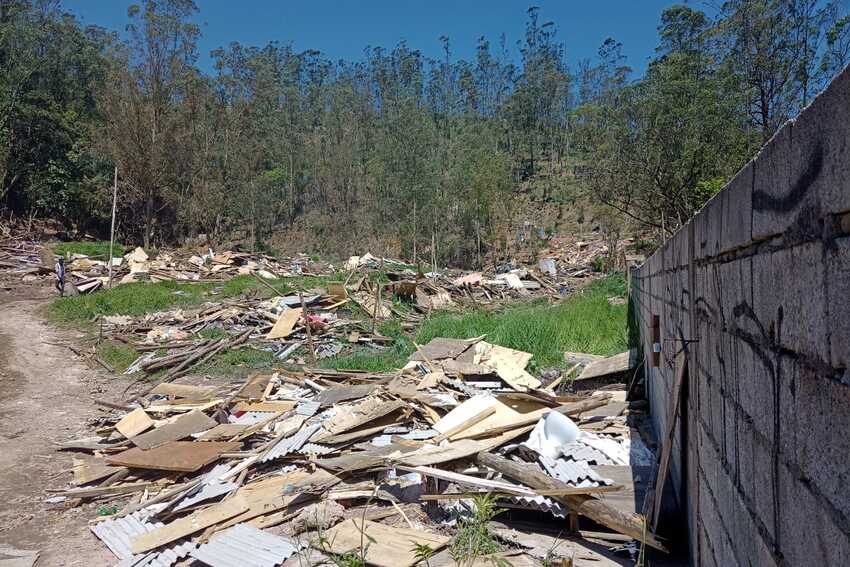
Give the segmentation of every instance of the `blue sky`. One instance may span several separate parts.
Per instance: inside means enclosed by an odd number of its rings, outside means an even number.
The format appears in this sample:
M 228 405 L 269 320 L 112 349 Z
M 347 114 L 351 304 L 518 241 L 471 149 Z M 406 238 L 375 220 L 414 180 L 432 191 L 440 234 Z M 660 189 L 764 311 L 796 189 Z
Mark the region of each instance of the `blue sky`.
M 248 45 L 263 45 L 272 40 L 283 43 L 292 42 L 297 50 L 312 48 L 321 51 L 332 60 L 361 58 L 365 46 L 394 47 L 402 38 L 412 47 L 431 57 L 440 56 L 439 36 L 445 35 L 450 38 L 455 58 L 471 58 L 477 39 L 483 34 L 495 45 L 501 33 L 505 33 L 508 46 L 516 55 L 516 41 L 522 39 L 528 5 L 541 7 L 541 22 L 553 21 L 566 48 L 570 65 L 583 58 L 593 57 L 601 44 L 608 36 L 622 42 L 629 64 L 639 72 L 643 70 L 657 43 L 657 27 L 662 9 L 677 2 L 673 0 L 493 0 L 303 0 L 196 0 L 200 10 L 197 19 L 203 34 L 199 47 L 201 68 L 210 69 L 210 50 L 235 41 Z M 85 24 L 94 24 L 123 32 L 129 0 L 62 0 L 62 7 L 76 14 Z M 702 0 L 690 4 L 705 9 Z

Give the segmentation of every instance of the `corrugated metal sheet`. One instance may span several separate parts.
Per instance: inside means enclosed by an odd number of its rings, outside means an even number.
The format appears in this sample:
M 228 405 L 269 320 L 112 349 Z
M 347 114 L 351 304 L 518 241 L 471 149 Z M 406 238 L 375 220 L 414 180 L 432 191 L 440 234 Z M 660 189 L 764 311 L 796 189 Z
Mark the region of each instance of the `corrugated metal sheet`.
M 608 485 L 614 485 L 613 481 L 602 477 L 590 468 L 588 463 L 584 461 L 575 461 L 563 459 L 553 459 L 540 455 L 539 460 L 548 474 L 555 478 L 573 486 L 582 487 Z
M 191 552 L 191 556 L 212 567 L 273 567 L 281 563 L 298 551 L 300 547 L 281 537 L 272 535 L 245 524 L 238 524 L 212 537 L 210 541 Z
M 608 458 L 613 465 L 629 465 L 629 448 L 627 445 L 614 440 L 598 436 L 584 431 L 578 441 L 584 444 L 595 449 Z M 605 463 L 596 463 L 600 465 Z
M 316 443 L 306 443 L 297 451 L 302 454 L 307 454 L 322 455 L 331 453 L 337 450 L 336 448 L 318 444 Z
M 201 502 L 225 495 L 238 487 L 235 483 L 228 481 L 222 482 L 214 482 L 202 485 L 200 489 L 192 495 L 186 498 L 174 508 L 175 512 L 185 509 Z
M 165 549 L 145 554 L 133 555 L 131 551 L 131 540 L 136 537 L 164 525 L 160 522 L 153 523 L 141 520 L 141 514 L 137 513 L 120 518 L 108 519 L 91 526 L 92 532 L 107 545 L 110 550 L 121 560 L 120 567 L 136 566 L 169 567 L 181 558 L 186 556 L 195 546 L 189 542 L 171 546 Z
M 321 423 L 317 423 L 303 427 L 295 434 L 277 443 L 266 455 L 261 462 L 268 462 L 286 455 L 301 448 L 321 427 Z
M 320 402 L 316 401 L 303 401 L 297 405 L 295 409 L 296 414 L 307 417 L 311 417 L 316 414 L 320 407 Z
M 616 464 L 604 453 L 579 441 L 571 444 L 564 445 L 561 450 L 565 458 L 576 461 L 580 461 L 598 465 L 609 465 Z
M 558 503 L 544 496 L 538 496 L 534 497 L 511 497 L 504 500 L 518 506 L 522 507 L 550 513 L 559 518 L 565 518 L 569 512 L 565 508 Z
M 170 567 L 180 560 L 189 555 L 190 552 L 196 548 L 195 544 L 188 541 L 182 544 L 156 552 L 151 552 L 145 555 L 134 556 L 133 558 L 125 559 L 118 563 L 115 567 Z
M 242 425 L 254 425 L 266 420 L 272 415 L 271 412 L 246 412 L 238 417 L 231 415 L 228 417 L 229 422 Z

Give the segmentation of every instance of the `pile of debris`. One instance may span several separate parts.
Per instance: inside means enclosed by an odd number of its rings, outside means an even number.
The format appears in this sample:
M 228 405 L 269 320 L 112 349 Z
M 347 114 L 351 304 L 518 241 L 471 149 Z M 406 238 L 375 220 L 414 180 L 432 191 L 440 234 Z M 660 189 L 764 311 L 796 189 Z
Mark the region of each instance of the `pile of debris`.
M 582 239 L 569 235 L 551 237 L 547 243 L 547 247 L 539 251 L 539 267 L 541 271 L 552 276 L 559 274 L 567 279 L 584 278 L 591 276 L 601 268 L 625 270 L 627 267 L 641 264 L 645 259 L 645 255 L 629 251 L 637 243 L 635 238 L 628 238 L 610 241 L 598 239 Z
M 189 254 L 165 250 L 152 259 L 140 246 L 121 257 L 112 258 L 112 276 L 114 285 L 141 282 L 177 281 L 190 282 L 224 281 L 238 275 L 255 275 L 267 279 L 273 279 L 307 273 L 302 268 L 307 258 L 296 258 L 286 264 L 267 255 L 226 251 L 216 255 L 211 249 L 202 254 Z M 100 260 L 81 254 L 72 254 L 68 259 L 67 274 L 73 277 L 71 281 L 78 292 L 87 294 L 109 284 L 109 265 L 107 260 Z
M 347 349 L 364 345 L 380 351 L 394 340 L 377 332 L 381 322 L 395 317 L 407 331 L 416 327 L 433 311 L 459 309 L 470 304 L 480 305 L 519 297 L 525 281 L 513 272 L 511 279 L 497 278 L 490 282 L 477 274 L 466 274 L 453 282 L 440 278 L 422 278 L 408 269 L 396 272 L 381 271 L 389 281 L 384 283 L 364 272 L 350 272 L 346 281 L 328 281 L 322 286 L 281 295 L 281 288 L 294 289 L 284 280 L 278 281 L 257 277 L 263 288 L 276 294 L 265 300 L 258 293 L 209 301 L 198 307 L 180 307 L 139 316 L 113 315 L 102 317 L 101 331 L 109 338 L 128 344 L 143 354 L 125 371 L 129 375 L 142 370 L 149 374 L 168 369 L 165 380 L 177 378 L 229 348 L 250 348 L 270 352 L 283 362 L 315 364 L 317 360 L 338 355 Z M 532 282 L 540 281 L 551 287 L 543 278 L 533 275 Z M 519 285 L 512 288 L 507 282 L 515 278 Z M 218 292 L 214 288 L 211 298 Z
M 658 549 L 665 548 L 633 510 L 648 477 L 640 468 L 654 459 L 632 422 L 641 413 L 629 407 L 622 384 L 577 395 L 555 395 L 525 370 L 532 355 L 486 343 L 482 338 L 459 340 L 438 338 L 418 349 L 404 369 L 388 373 L 308 369 L 257 375 L 238 386 L 162 382 L 124 408 L 102 418 L 96 436 L 64 443 L 61 449 L 92 453 L 74 461 L 72 487 L 54 492 L 50 502 L 100 501 L 105 514 L 92 522 L 91 531 L 126 565 L 169 565 L 189 557 L 209 566 L 311 564 L 328 556 L 363 558 L 367 564 L 394 567 L 413 565 L 428 557 L 428 565 L 478 564 L 456 537 L 471 525 L 484 496 L 498 497 L 498 506 L 544 517 L 539 531 L 525 524 L 493 526 L 490 533 L 504 548 L 484 561 L 507 558 L 512 565 L 538 564 L 554 552 L 575 564 L 609 565 L 602 552 L 583 545 L 581 537 L 608 544 L 636 540 Z M 571 518 L 571 537 L 549 536 L 548 550 L 539 543 L 547 530 L 545 517 Z M 579 532 L 577 515 L 584 516 L 611 532 Z
M 5 276 L 6 278 L 27 281 L 37 279 L 41 276 L 46 276 L 53 273 L 53 267 L 45 264 L 42 257 L 43 249 L 35 239 L 34 234 L 16 225 L 6 225 L 0 224 L 0 276 Z

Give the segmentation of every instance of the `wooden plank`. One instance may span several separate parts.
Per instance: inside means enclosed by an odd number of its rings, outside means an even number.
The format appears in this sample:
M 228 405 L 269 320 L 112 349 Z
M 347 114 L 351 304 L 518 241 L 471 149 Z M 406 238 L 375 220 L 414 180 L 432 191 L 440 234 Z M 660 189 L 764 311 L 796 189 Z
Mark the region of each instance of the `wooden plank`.
M 151 392 L 151 394 L 169 396 L 191 400 L 208 400 L 212 398 L 215 392 L 214 388 L 196 386 L 191 385 L 168 383 L 159 383 Z
M 436 551 L 446 546 L 451 538 L 423 531 L 386 525 L 370 521 L 363 522 L 359 519 L 349 519 L 326 531 L 324 535 L 324 542 L 332 553 L 343 554 L 353 552 L 359 554 L 364 541 L 370 544 L 365 548 L 365 559 L 367 563 L 381 567 L 409 567 L 415 565 L 418 561 L 415 550 L 415 544 L 426 545 Z M 320 542 L 313 542 L 314 547 L 320 548 Z
M 483 395 L 470 398 L 452 410 L 432 426 L 434 429 L 444 436 L 452 430 L 451 436 L 458 438 L 471 438 L 498 428 L 519 421 L 523 415 L 494 397 L 487 395 Z M 475 423 L 467 423 L 473 418 L 480 415 L 484 410 L 493 409 L 492 413 Z M 468 424 L 463 430 L 453 431 L 463 424 Z
M 116 425 L 116 429 L 124 436 L 129 439 L 138 435 L 144 432 L 153 426 L 154 422 L 143 409 L 137 408 L 123 417 Z
M 148 432 L 132 438 L 132 442 L 141 449 L 151 449 L 172 441 L 177 441 L 199 432 L 211 429 L 219 424 L 202 412 L 195 410 L 179 417 L 174 421 Z
M 439 443 L 445 439 L 450 439 L 458 433 L 464 432 L 488 418 L 496 413 L 496 407 L 489 407 L 482 410 L 478 413 L 472 416 L 465 421 L 442 433 L 436 437 L 432 438 L 430 442 L 435 444 Z
M 610 357 L 595 361 L 590 362 L 576 379 L 578 381 L 623 373 L 634 368 L 637 363 L 635 351 L 627 351 Z
M 296 402 L 292 401 L 266 401 L 264 402 L 238 402 L 231 410 L 231 412 L 267 412 L 280 413 L 288 411 L 292 409 L 296 406 Z
M 147 481 L 103 487 L 78 488 L 54 492 L 59 495 L 78 498 L 93 497 L 124 494 L 141 491 L 156 484 L 156 482 Z
M 187 472 L 193 472 L 218 459 L 222 453 L 236 451 L 241 447 L 241 443 L 235 442 L 203 442 L 173 441 L 149 450 L 143 450 L 137 447 L 106 458 L 106 463 L 134 468 Z
M 653 530 L 656 528 L 661 508 L 664 485 L 666 481 L 672 450 L 682 395 L 683 386 L 687 375 L 687 358 L 686 353 L 683 349 L 676 358 L 677 368 L 672 393 L 671 406 L 668 411 L 667 428 L 662 443 L 658 471 L 656 476 L 654 496 L 651 513 L 651 525 Z
M 276 339 L 288 337 L 292 332 L 302 313 L 302 308 L 292 308 L 281 313 L 273 327 L 266 337 L 268 339 Z
M 209 441 L 214 441 L 224 439 L 229 439 L 242 433 L 249 427 L 248 425 L 227 423 L 228 424 L 220 424 L 206 432 L 198 438 L 198 440 Z
M 248 509 L 248 504 L 241 498 L 237 496 L 183 518 L 174 521 L 164 526 L 138 536 L 131 541 L 131 549 L 133 554 L 139 554 L 149 551 L 197 532 L 209 526 L 220 523 L 241 513 Z

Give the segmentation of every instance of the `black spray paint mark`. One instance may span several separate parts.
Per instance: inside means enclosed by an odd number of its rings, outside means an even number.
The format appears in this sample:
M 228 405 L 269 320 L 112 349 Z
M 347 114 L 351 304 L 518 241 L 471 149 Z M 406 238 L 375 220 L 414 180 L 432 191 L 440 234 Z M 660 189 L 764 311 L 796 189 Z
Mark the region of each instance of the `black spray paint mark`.
M 780 197 L 773 196 L 761 190 L 753 191 L 752 200 L 753 209 L 757 211 L 769 211 L 788 212 L 794 210 L 805 196 L 811 186 L 819 176 L 823 168 L 824 162 L 824 152 L 822 140 L 818 140 L 812 147 L 805 170 L 801 173 L 793 184 L 789 193 Z

